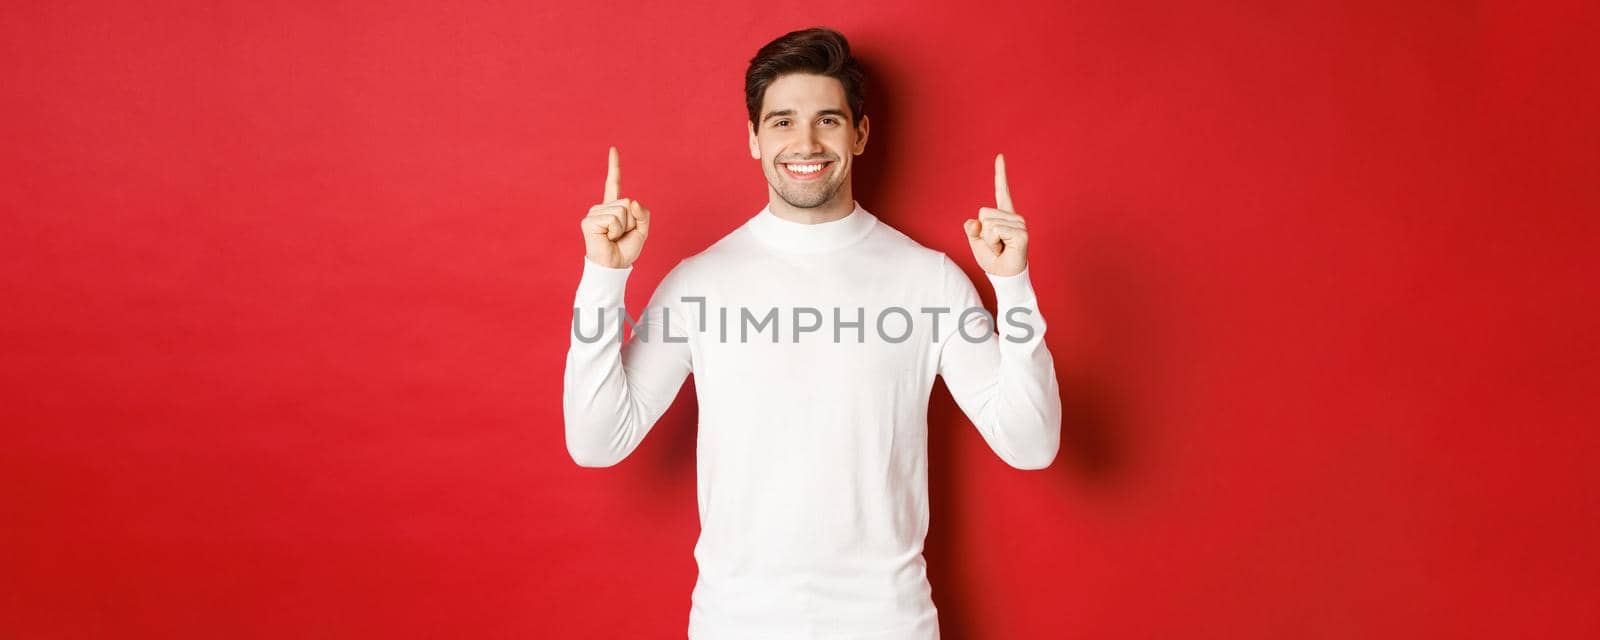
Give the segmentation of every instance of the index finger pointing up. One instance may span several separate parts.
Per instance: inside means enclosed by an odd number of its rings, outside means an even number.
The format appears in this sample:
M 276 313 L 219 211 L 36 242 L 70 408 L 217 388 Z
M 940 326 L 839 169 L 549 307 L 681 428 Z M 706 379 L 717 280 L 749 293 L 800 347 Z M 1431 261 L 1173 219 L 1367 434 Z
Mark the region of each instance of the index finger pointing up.
M 1014 212 L 1010 193 L 1005 172 L 1005 166 L 1003 154 L 997 154 L 995 162 L 995 176 L 996 208 L 1001 210 Z
M 619 152 L 615 146 L 611 146 L 609 150 L 608 171 L 605 186 L 603 202 L 609 202 L 618 199 L 620 191 L 620 167 Z

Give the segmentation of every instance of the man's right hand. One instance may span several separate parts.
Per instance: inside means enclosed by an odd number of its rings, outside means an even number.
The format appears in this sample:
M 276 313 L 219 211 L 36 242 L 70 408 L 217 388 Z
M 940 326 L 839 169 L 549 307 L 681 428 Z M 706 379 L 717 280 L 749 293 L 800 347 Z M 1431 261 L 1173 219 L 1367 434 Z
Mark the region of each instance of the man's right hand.
M 609 149 L 609 166 L 602 203 L 593 206 L 581 223 L 587 258 L 600 265 L 612 268 L 630 267 L 640 254 L 649 229 L 650 211 L 636 200 L 619 197 L 620 185 L 620 164 L 618 151 L 614 146 Z

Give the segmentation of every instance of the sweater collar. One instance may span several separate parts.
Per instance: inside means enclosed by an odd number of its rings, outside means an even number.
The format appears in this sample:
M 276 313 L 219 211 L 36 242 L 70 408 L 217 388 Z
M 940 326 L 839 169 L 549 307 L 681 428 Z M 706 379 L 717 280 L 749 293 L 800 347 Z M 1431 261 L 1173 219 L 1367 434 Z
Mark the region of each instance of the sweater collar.
M 858 201 L 853 200 L 854 210 L 845 217 L 834 221 L 811 224 L 790 221 L 777 216 L 766 206 L 750 220 L 751 231 L 764 243 L 778 250 L 794 253 L 821 253 L 841 248 L 854 243 L 867 235 L 877 223 L 876 217 L 861 206 Z

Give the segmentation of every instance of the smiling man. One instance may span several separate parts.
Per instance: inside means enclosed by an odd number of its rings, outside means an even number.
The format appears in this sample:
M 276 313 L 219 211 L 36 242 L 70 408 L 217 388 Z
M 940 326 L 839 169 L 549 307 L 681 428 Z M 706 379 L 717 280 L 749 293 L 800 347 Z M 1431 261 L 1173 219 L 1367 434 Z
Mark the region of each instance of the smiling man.
M 813 639 L 931 640 L 940 635 L 922 550 L 928 527 L 927 409 L 934 378 L 942 377 L 956 402 L 1000 459 L 1021 470 L 1049 466 L 1059 448 L 1061 401 L 1028 268 L 1025 219 L 1014 211 L 1002 156 L 995 157 L 996 203 L 963 222 L 964 236 L 994 290 L 1004 323 L 989 317 L 972 282 L 946 254 L 923 246 L 871 214 L 852 197 L 851 168 L 869 140 L 863 76 L 841 34 L 819 27 L 786 34 L 758 50 L 746 73 L 749 146 L 767 181 L 768 205 L 706 249 L 679 262 L 663 279 L 625 342 L 621 313 L 626 282 L 654 220 L 641 202 L 620 196 L 620 155 L 612 147 L 603 199 L 580 222 L 586 253 L 575 300 L 574 331 L 564 378 L 565 435 L 569 453 L 580 466 L 616 465 L 637 447 L 693 371 L 700 408 L 697 444 L 697 496 L 702 531 L 693 552 L 699 569 L 687 626 L 691 640 Z
M 854 208 L 850 183 L 852 158 L 865 150 L 869 120 L 865 115 L 854 115 L 844 107 L 849 99 L 841 82 L 830 76 L 805 73 L 792 73 L 770 81 L 757 107 L 760 118 L 749 123 L 751 156 L 761 161 L 769 186 L 773 213 L 784 219 L 812 223 L 832 221 L 847 216 Z

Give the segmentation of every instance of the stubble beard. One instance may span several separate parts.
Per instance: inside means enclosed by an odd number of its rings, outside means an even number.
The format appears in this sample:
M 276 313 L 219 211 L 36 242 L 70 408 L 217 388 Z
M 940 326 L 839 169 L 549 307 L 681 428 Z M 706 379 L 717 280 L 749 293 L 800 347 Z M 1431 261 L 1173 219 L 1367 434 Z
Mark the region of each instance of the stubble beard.
M 843 183 L 843 176 L 829 178 L 825 183 L 812 186 L 792 184 L 783 174 L 783 169 L 775 164 L 772 168 L 774 172 L 774 190 L 778 196 L 791 206 L 802 209 L 807 209 L 819 207 L 831 201 Z M 827 170 L 832 172 L 832 166 Z

